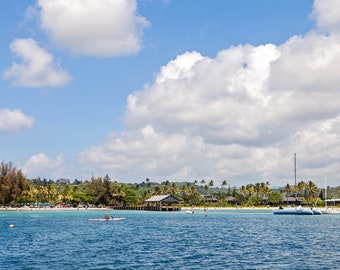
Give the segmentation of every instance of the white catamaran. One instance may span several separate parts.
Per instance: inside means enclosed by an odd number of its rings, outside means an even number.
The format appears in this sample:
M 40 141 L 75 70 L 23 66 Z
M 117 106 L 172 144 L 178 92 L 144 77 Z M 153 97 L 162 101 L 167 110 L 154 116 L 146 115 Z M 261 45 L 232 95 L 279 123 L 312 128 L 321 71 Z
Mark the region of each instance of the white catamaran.
M 325 192 L 324 194 L 325 200 L 325 208 L 321 210 L 322 214 L 340 214 L 340 210 L 337 210 L 332 208 L 328 208 L 327 203 L 327 176 L 325 173 L 325 190 L 324 188 Z
M 293 207 L 287 206 L 289 207 L 285 208 L 280 207 L 279 209 L 275 210 L 273 210 L 273 214 L 278 215 L 321 215 L 322 213 L 321 211 L 315 208 L 307 208 L 299 206 L 297 207 Z M 294 153 L 294 169 L 295 185 L 296 187 L 296 153 Z

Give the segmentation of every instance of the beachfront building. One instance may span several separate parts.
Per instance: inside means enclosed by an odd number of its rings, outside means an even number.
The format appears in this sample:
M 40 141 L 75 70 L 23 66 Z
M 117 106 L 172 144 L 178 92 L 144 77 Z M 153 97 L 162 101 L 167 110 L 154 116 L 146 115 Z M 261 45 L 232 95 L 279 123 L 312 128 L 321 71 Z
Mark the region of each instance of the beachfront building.
M 180 201 L 171 195 L 155 195 L 145 201 L 147 209 L 148 208 L 153 208 L 158 211 L 179 211 L 180 209 L 181 208 L 177 205 L 181 202 Z
M 300 205 L 302 204 L 302 200 L 298 199 L 299 198 L 289 196 L 287 197 L 288 196 L 283 196 L 283 204 L 290 205 Z
M 216 204 L 218 203 L 218 199 L 211 195 L 202 195 L 203 198 L 207 204 Z
M 65 178 L 61 178 L 55 181 L 57 182 L 55 183 L 60 184 L 70 184 L 70 179 Z
M 326 201 L 325 199 L 325 204 L 330 207 L 335 206 L 340 206 L 340 199 L 327 199 Z
M 227 196 L 226 199 L 227 203 L 230 204 L 235 204 L 235 197 L 231 196 Z

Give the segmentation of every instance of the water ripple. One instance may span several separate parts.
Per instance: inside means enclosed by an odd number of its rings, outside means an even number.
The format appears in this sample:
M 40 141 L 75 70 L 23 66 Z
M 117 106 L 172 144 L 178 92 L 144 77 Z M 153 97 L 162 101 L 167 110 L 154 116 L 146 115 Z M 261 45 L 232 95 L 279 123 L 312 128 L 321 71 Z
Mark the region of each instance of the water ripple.
M 58 269 L 163 269 L 168 268 L 179 269 L 336 269 L 340 263 L 340 252 L 338 246 L 340 239 L 340 216 L 276 216 L 267 211 L 210 211 L 189 216 L 184 213 L 130 212 L 116 211 L 114 216 L 125 216 L 126 220 L 119 222 L 105 222 L 101 223 L 87 222 L 87 218 L 102 216 L 102 211 L 90 211 L 58 212 L 30 212 L 0 213 L 0 263 L 1 269 L 53 270 Z M 15 229 L 9 229 L 7 224 L 15 224 Z

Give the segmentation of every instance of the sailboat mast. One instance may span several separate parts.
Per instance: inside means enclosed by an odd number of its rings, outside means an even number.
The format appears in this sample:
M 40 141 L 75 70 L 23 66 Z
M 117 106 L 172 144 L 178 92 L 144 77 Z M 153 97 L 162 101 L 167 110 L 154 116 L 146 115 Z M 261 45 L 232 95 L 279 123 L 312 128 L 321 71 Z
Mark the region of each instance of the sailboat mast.
M 324 179 L 325 183 L 325 195 L 324 193 L 325 206 L 327 209 L 327 174 L 325 174 L 325 181 Z
M 296 180 L 297 182 L 296 175 L 296 153 L 294 153 L 294 172 L 295 184 L 296 187 L 297 183 Z

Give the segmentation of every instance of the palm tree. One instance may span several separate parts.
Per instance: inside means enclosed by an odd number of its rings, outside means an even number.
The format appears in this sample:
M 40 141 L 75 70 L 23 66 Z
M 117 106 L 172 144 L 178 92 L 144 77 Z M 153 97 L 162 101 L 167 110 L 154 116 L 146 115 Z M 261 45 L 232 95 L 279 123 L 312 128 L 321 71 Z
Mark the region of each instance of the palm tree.
M 313 181 L 308 181 L 307 185 L 306 185 L 308 193 L 308 195 L 310 195 L 314 196 L 316 192 L 317 194 L 318 190 L 318 189 L 316 185 Z
M 49 183 L 47 186 L 47 192 L 48 202 L 54 202 L 57 192 L 56 189 L 52 183 Z
M 60 200 L 64 203 L 68 203 L 72 198 L 70 187 L 70 186 L 66 184 L 67 185 L 64 185 L 60 195 Z
M 138 203 L 142 205 L 145 201 L 146 200 L 150 198 L 152 194 L 151 190 L 143 190 L 139 198 L 139 202 Z
M 285 187 L 283 189 L 282 187 L 282 192 L 286 194 L 286 201 L 288 200 L 288 196 L 290 195 L 292 191 L 292 187 L 287 183 Z
M 35 186 L 34 188 L 32 184 L 29 184 L 23 191 L 21 195 L 22 199 L 23 202 L 32 203 L 36 201 L 36 196 L 37 192 Z
M 174 196 L 174 195 L 178 194 L 180 189 L 178 187 L 176 184 L 177 183 L 171 183 L 170 188 L 170 194 Z
M 242 185 L 239 191 L 243 196 L 246 196 L 248 192 L 246 187 L 243 185 Z
M 197 205 L 201 202 L 201 198 L 200 194 L 196 188 L 195 186 L 190 186 L 188 190 L 187 189 L 188 195 L 188 203 L 193 205 Z
M 261 184 L 260 183 L 256 183 L 253 187 L 255 192 L 256 192 L 256 197 L 259 197 L 259 195 L 261 192 Z
M 161 193 L 161 188 L 158 186 L 156 186 L 153 188 L 152 195 L 160 195 Z
M 297 187 L 297 191 L 300 192 L 301 195 L 305 196 L 305 192 L 307 189 L 307 185 L 304 181 L 300 181 L 299 183 L 298 181 Z
M 268 199 L 268 195 L 269 195 L 271 191 L 269 187 L 269 182 L 261 182 L 260 184 L 260 188 L 262 203 L 264 203 L 264 198 L 265 196 L 267 200 Z
M 316 185 L 313 181 L 308 181 L 307 184 L 307 188 L 308 196 L 307 200 L 309 204 L 315 204 L 317 199 L 315 195 L 318 191 L 318 189 Z
M 253 184 L 249 184 L 246 186 L 247 194 L 248 192 L 248 197 L 249 197 L 254 193 L 255 189 Z
M 203 179 L 199 182 L 201 183 L 201 187 L 204 187 L 205 182 L 206 183 L 204 179 Z
M 171 184 L 167 179 L 165 182 L 164 181 L 160 187 L 160 190 L 162 194 L 167 194 L 171 193 Z
M 225 188 L 227 186 L 227 182 L 228 181 L 224 180 L 221 185 L 221 188 Z

